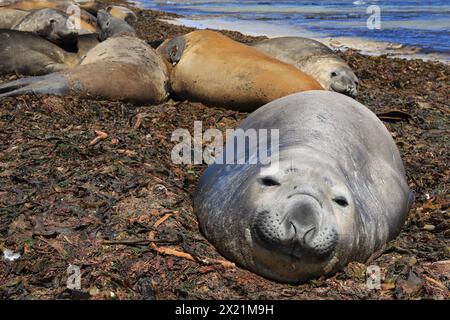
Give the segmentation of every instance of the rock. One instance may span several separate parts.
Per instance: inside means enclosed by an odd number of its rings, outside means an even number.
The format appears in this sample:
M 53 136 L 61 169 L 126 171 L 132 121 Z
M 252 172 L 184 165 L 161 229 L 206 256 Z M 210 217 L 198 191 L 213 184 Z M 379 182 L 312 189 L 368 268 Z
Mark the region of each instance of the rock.
M 401 275 L 397 278 L 395 290 L 395 297 L 398 299 L 410 299 L 419 296 L 421 292 L 423 285 L 423 281 L 414 268 L 410 268 L 406 275 Z

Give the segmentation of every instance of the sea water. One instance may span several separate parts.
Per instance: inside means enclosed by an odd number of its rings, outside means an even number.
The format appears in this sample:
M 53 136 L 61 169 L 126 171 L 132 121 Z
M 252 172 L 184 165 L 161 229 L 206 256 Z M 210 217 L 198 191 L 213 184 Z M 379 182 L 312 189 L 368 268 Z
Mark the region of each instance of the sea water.
M 433 0 L 429 1 L 421 0 L 381 0 L 377 1 L 353 0 L 334 0 L 296 1 L 288 0 L 276 1 L 254 0 L 237 1 L 203 0 L 172 0 L 168 1 L 148 0 L 139 0 L 139 4 L 145 8 L 159 10 L 183 15 L 183 24 L 199 27 L 219 28 L 243 31 L 248 34 L 285 35 L 294 35 L 314 37 L 351 37 L 377 41 L 396 43 L 419 48 L 423 52 L 439 53 L 450 58 L 450 0 Z M 379 29 L 367 23 L 373 11 L 367 9 L 374 5 L 379 8 Z

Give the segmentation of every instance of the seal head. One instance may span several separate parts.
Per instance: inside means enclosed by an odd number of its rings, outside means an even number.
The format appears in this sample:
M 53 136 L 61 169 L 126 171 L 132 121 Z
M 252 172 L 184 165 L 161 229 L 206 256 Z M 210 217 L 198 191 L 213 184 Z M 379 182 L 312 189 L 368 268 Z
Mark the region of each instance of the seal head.
M 273 276 L 273 270 L 277 270 L 277 277 L 281 277 L 286 279 L 294 277 L 302 281 L 316 276 L 321 273 L 327 273 L 339 267 L 339 263 L 347 254 L 343 248 L 348 248 L 350 244 L 347 236 L 350 230 L 357 230 L 355 206 L 354 200 L 342 174 L 332 166 L 323 161 L 317 153 L 313 153 L 307 148 L 287 151 L 277 164 L 278 171 L 264 170 L 254 178 L 247 197 L 252 200 L 246 204 L 246 208 L 252 218 L 247 233 L 247 241 L 252 247 L 255 260 L 265 272 Z M 302 163 L 291 161 L 301 157 Z
M 103 41 L 111 37 L 123 35 L 136 36 L 134 28 L 129 25 L 126 21 L 119 18 L 113 16 L 105 10 L 99 10 L 97 14 L 97 22 L 99 26 L 101 31 L 99 37 L 101 41 Z
M 299 37 L 281 37 L 264 40 L 252 45 L 256 49 L 269 55 L 279 60 L 292 65 L 311 76 L 319 82 L 324 89 L 334 91 L 348 95 L 353 97 L 357 95 L 358 79 L 350 67 L 331 49 L 322 43 L 318 41 L 311 39 Z
M 318 78 L 323 80 L 318 82 L 322 82 L 327 89 L 353 97 L 356 97 L 358 90 L 357 90 L 359 81 L 353 71 L 346 65 L 339 61 L 332 61 L 328 58 L 323 58 L 323 60 L 328 60 L 327 62 L 323 61 L 323 63 L 327 63 L 331 70 L 323 70 L 322 73 L 316 72 Z M 317 62 L 317 64 L 321 63 L 319 59 Z
M 13 27 L 13 30 L 33 32 L 45 38 L 58 45 L 68 45 L 76 43 L 77 39 L 77 32 L 72 28 L 70 28 L 68 23 L 69 17 L 66 13 L 55 9 L 48 8 L 46 9 L 41 9 L 34 11 L 26 16 Z

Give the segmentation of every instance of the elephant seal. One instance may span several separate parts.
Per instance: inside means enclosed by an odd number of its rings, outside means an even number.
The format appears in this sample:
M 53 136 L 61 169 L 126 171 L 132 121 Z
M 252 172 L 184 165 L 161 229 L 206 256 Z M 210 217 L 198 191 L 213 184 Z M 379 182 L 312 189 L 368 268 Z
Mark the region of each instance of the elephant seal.
M 78 34 L 85 34 L 92 33 L 97 30 L 92 26 L 82 23 L 82 19 L 71 17 L 66 13 L 56 9 L 41 9 L 33 11 L 17 22 L 12 28 L 13 30 L 33 32 L 57 44 L 63 44 L 72 43 L 75 41 Z M 80 28 L 78 29 L 75 24 L 78 24 Z M 73 20 L 74 21 L 68 19 L 78 19 L 77 21 Z
M 296 92 L 322 89 L 319 83 L 291 65 L 281 62 L 258 51 L 248 46 L 237 42 L 219 33 L 207 30 L 199 30 L 165 41 L 157 50 L 164 58 L 171 71 L 170 78 L 172 91 L 179 98 L 242 111 L 251 111 L 273 100 Z
M 54 9 L 40 9 L 30 13 L 15 24 L 12 28 L 14 30 L 29 32 L 33 32 L 57 44 L 63 44 L 74 43 L 77 38 L 77 32 L 73 29 L 69 28 L 68 22 L 69 16 L 64 12 Z
M 121 19 L 127 22 L 129 25 L 134 26 L 138 20 L 137 16 L 133 11 L 128 8 L 122 6 L 118 6 L 113 5 L 106 7 L 106 11 L 112 15 L 113 17 Z
M 46 8 L 56 8 L 58 9 L 65 8 L 69 5 L 75 5 L 79 7 L 92 13 L 96 13 L 99 9 L 99 5 L 96 1 L 92 0 L 77 0 L 73 1 L 67 0 L 0 0 L 0 7 L 5 7 L 15 9 L 25 10 L 27 11 Z
M 136 33 L 133 27 L 128 24 L 124 19 L 118 18 L 113 16 L 109 13 L 104 10 L 99 10 L 97 19 L 100 25 L 101 23 L 104 27 L 101 29 L 99 37 L 101 41 L 113 36 L 119 36 L 125 34 L 131 36 L 136 36 Z
M 167 69 L 161 57 L 144 41 L 123 32 L 115 25 L 117 35 L 113 34 L 111 37 L 92 48 L 75 68 L 42 76 L 25 78 L 0 85 L 0 98 L 28 94 L 74 95 L 84 97 L 101 98 L 113 100 L 119 100 L 142 104 L 153 103 L 160 103 L 168 97 L 168 74 Z M 101 19 L 101 10 L 99 10 L 99 25 L 103 32 L 107 29 L 105 22 L 110 20 Z M 124 31 L 128 30 L 128 26 L 124 26 Z
M 269 55 L 279 60 L 292 65 L 316 79 L 326 90 L 330 90 L 345 94 L 354 97 L 357 93 L 358 79 L 350 67 L 327 46 L 317 41 L 311 39 L 299 37 L 282 37 L 268 39 L 252 45 L 256 49 Z
M 13 30 L 0 30 L 0 75 L 10 74 L 33 75 L 42 75 L 75 67 L 87 53 L 91 49 L 99 43 L 97 35 L 92 34 L 82 35 L 78 36 L 73 52 L 65 50 L 59 46 L 33 33 Z
M 10 29 L 19 21 L 29 14 L 29 12 L 14 9 L 2 8 L 0 6 L 0 29 Z
M 99 32 L 96 23 L 96 19 L 93 15 L 82 8 L 75 2 L 65 1 L 36 1 L 31 0 L 27 1 L 18 1 L 10 3 L 5 3 L 2 7 L 0 1 L 0 10 L 6 10 L 6 9 L 23 11 L 28 13 L 28 14 L 45 9 L 49 9 L 56 10 L 67 15 L 65 18 L 67 20 L 69 15 L 71 18 L 71 22 L 77 26 L 79 26 L 76 31 L 78 34 L 93 33 Z M 48 17 L 37 16 L 37 20 L 46 18 Z M 47 11 L 51 13 L 55 11 Z M 79 14 L 79 17 L 75 16 Z
M 199 221 L 201 231 L 222 255 L 244 267 L 268 278 L 283 282 L 303 282 L 316 277 L 332 275 L 351 261 L 365 261 L 384 248 L 385 244 L 398 235 L 413 201 L 414 197 L 406 182 L 404 169 L 399 152 L 390 134 L 381 121 L 367 108 L 351 98 L 339 93 L 327 91 L 308 91 L 287 96 L 267 104 L 248 116 L 239 127 L 244 130 L 279 129 L 279 147 L 264 133 L 259 136 L 265 143 L 247 144 L 244 150 L 238 150 L 234 156 L 234 164 L 221 164 L 218 160 L 207 168 L 200 180 L 194 198 L 194 209 Z M 273 162 L 269 166 L 263 165 L 260 158 L 266 151 Z M 236 133 L 226 143 L 236 142 Z M 227 158 L 228 146 L 224 153 Z M 245 159 L 258 159 L 252 162 Z

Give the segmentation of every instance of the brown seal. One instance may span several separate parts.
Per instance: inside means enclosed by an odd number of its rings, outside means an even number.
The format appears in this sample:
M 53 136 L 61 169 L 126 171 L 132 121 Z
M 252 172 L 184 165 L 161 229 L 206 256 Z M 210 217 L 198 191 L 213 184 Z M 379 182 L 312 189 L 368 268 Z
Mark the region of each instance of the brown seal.
M 172 91 L 178 98 L 201 102 L 206 104 L 244 111 L 252 111 L 273 100 L 297 92 L 323 89 L 317 81 L 289 64 L 284 63 L 241 43 L 235 41 L 219 33 L 207 30 L 199 30 L 166 41 L 158 48 L 158 52 L 162 55 L 171 70 L 170 78 Z
M 72 51 L 66 50 L 50 41 L 30 32 L 24 32 L 13 30 L 0 30 L 0 75 L 10 74 L 33 75 L 41 75 L 73 68 L 83 59 L 87 52 L 99 43 L 97 35 L 91 34 L 81 35 L 77 37 L 77 41 L 74 45 Z
M 112 15 L 112 16 L 123 20 L 127 22 L 129 25 L 134 26 L 138 20 L 137 16 L 133 11 L 128 8 L 122 6 L 118 6 L 113 5 L 106 7 L 106 11 Z

